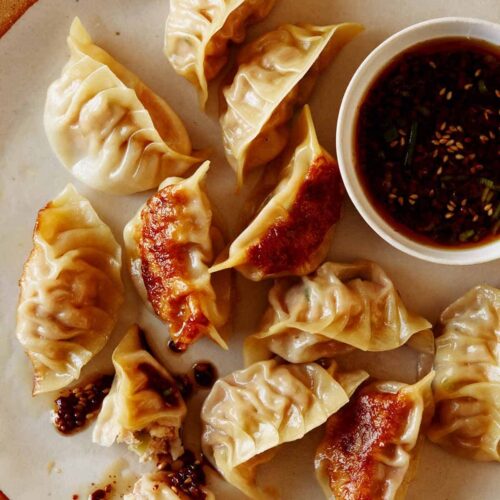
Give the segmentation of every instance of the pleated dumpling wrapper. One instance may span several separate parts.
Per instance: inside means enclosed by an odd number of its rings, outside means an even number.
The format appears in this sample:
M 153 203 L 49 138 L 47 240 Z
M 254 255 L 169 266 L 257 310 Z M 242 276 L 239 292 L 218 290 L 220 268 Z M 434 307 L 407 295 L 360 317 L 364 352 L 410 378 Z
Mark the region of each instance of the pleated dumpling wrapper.
M 269 306 L 263 317 L 259 331 L 246 339 L 244 351 L 246 365 L 277 355 L 291 362 L 304 362 L 332 356 L 353 348 L 369 351 L 383 351 L 395 349 L 401 346 L 417 333 L 426 331 L 429 337 L 431 324 L 425 319 L 407 309 L 392 282 L 380 266 L 370 261 L 361 261 L 350 264 L 326 262 L 313 274 L 299 278 L 278 278 L 269 293 Z
M 76 178 L 95 189 L 117 194 L 128 194 L 156 188 L 166 176 L 181 175 L 200 160 L 191 156 L 191 143 L 184 125 L 168 104 L 150 89 L 136 76 L 94 43 L 77 17 L 71 25 L 68 43 L 71 53 L 70 59 L 63 69 L 61 77 L 50 85 L 47 95 L 44 116 L 45 129 L 50 145 L 62 163 Z
M 408 485 L 414 474 L 419 450 L 425 430 L 432 416 L 433 408 L 431 385 L 435 373 L 431 372 L 415 384 L 409 385 L 398 382 L 385 382 L 377 381 L 359 389 L 347 404 L 328 420 L 324 438 L 317 451 L 315 463 L 317 477 L 324 491 L 326 498 L 330 500 L 350 500 L 355 499 L 388 500 L 404 499 Z
M 249 225 L 230 246 L 227 259 L 212 267 L 211 272 L 234 267 L 247 278 L 256 281 L 277 276 L 304 275 L 314 271 L 327 255 L 333 235 L 334 225 L 339 220 L 343 195 L 343 187 L 337 163 L 326 150 L 321 147 L 317 139 L 309 107 L 306 105 L 293 128 L 289 146 L 273 169 L 280 171 L 277 185 Z
M 110 392 L 105 398 L 93 432 L 93 442 L 109 448 L 114 442 L 125 443 L 141 457 L 141 461 L 154 460 L 169 454 L 174 460 L 183 453 L 180 431 L 186 412 L 185 404 L 174 379 L 168 372 L 150 353 L 143 334 L 137 325 L 133 325 L 129 330 L 114 351 L 112 357 L 113 364 L 116 372 Z
M 127 225 L 124 231 L 124 239 L 132 280 L 145 303 L 150 305 L 157 316 L 169 325 L 171 338 L 177 349 L 181 351 L 203 336 L 207 336 L 224 348 L 228 346 L 218 331 L 228 322 L 231 290 L 231 278 L 228 272 L 212 277 L 208 271 L 214 257 L 214 248 L 223 248 L 222 232 L 213 224 L 213 216 L 210 202 L 203 188 L 203 182 L 209 168 L 209 162 L 205 162 L 189 179 L 167 178 L 161 185 L 158 192 L 152 196 Z
M 351 394 L 368 376 L 365 371 L 339 372 L 334 362 L 328 370 L 315 363 L 290 365 L 280 364 L 275 360 L 257 363 L 245 369 L 237 371 L 217 381 L 205 401 L 201 413 L 203 424 L 202 447 L 204 454 L 229 483 L 233 485 L 250 498 L 259 499 L 269 499 L 269 491 L 256 483 L 257 466 L 270 460 L 276 447 L 284 443 L 298 440 L 310 431 L 326 422 L 329 417 L 347 403 Z
M 20 282 L 20 294 L 17 311 L 16 335 L 30 359 L 34 370 L 33 394 L 58 390 L 78 379 L 82 368 L 106 344 L 117 321 L 118 313 L 124 295 L 121 277 L 121 250 L 110 229 L 98 216 L 87 199 L 80 195 L 70 183 L 58 196 L 39 211 L 33 235 L 33 249 L 25 265 Z
M 222 114 L 220 119 L 226 156 L 237 175 L 238 184 L 242 185 L 245 173 L 250 170 L 266 164 L 273 159 L 285 148 L 289 136 L 288 124 L 296 107 L 304 105 L 310 96 L 319 73 L 325 69 L 344 45 L 363 29 L 359 24 L 346 23 L 332 26 L 296 25 L 286 24 L 248 44 L 239 52 L 237 60 L 238 68 L 232 83 L 223 90 Z
M 264 19 L 270 12 L 274 6 L 276 0 L 170 0 L 170 9 L 166 25 L 164 50 L 166 55 L 176 72 L 184 77 L 194 85 L 199 93 L 200 104 L 204 109 L 208 96 L 208 82 L 216 77 L 228 61 L 230 43 L 240 44 L 244 41 L 247 27 Z
M 436 372 L 433 388 L 436 405 L 436 412 L 428 434 L 429 439 L 451 452 L 466 458 L 482 461 L 500 461 L 500 290 L 489 285 L 482 285 L 474 288 L 448 307 L 441 315 L 436 342 L 435 368 Z

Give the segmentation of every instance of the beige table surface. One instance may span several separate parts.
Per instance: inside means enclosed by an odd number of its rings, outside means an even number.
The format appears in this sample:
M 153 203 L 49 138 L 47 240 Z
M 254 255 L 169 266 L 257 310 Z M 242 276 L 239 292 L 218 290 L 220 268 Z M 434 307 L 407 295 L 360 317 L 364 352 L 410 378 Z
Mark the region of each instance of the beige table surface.
M 38 0 L 0 40 L 0 256 L 0 487 L 12 500 L 69 499 L 74 492 L 83 495 L 91 483 L 106 478 L 106 470 L 124 459 L 134 467 L 135 457 L 121 445 L 107 449 L 91 444 L 91 429 L 67 439 L 55 433 L 49 421 L 50 396 L 31 398 L 31 368 L 14 335 L 17 282 L 25 259 L 31 248 L 31 234 L 37 210 L 71 181 L 89 199 L 105 222 L 109 224 L 120 242 L 123 227 L 147 195 L 112 197 L 95 191 L 75 181 L 59 163 L 47 143 L 41 120 L 47 86 L 58 76 L 68 56 L 65 41 L 72 18 L 78 14 L 97 42 L 136 72 L 182 116 L 196 147 L 213 146 L 212 168 L 208 181 L 209 193 L 234 235 L 235 219 L 245 194 L 234 196 L 234 177 L 223 157 L 213 88 L 206 115 L 199 111 L 195 91 L 172 70 L 162 53 L 164 23 L 168 8 L 167 0 Z M 500 23 L 500 4 L 498 0 L 281 0 L 267 21 L 251 30 L 252 37 L 284 21 L 327 23 L 355 20 L 364 24 L 367 30 L 348 45 L 320 80 L 310 104 L 321 143 L 334 154 L 335 123 L 342 95 L 355 69 L 371 50 L 391 34 L 407 26 L 426 19 L 455 15 L 480 17 Z M 500 287 L 500 262 L 460 268 L 436 265 L 414 259 L 390 247 L 367 226 L 347 199 L 331 250 L 331 258 L 343 261 L 367 257 L 380 263 L 390 274 L 408 305 L 433 321 L 445 306 L 475 284 L 485 281 Z M 185 370 L 195 359 L 212 359 L 222 375 L 242 366 L 241 347 L 244 337 L 254 329 L 265 302 L 266 284 L 249 284 L 240 279 L 229 353 L 223 353 L 209 342 L 201 341 L 183 358 L 163 356 L 166 328 L 144 309 L 126 277 L 127 298 L 118 327 L 108 346 L 87 369 L 87 373 L 109 363 L 110 353 L 131 321 L 139 321 L 168 366 L 177 371 Z M 499 464 L 474 463 L 449 455 L 430 443 L 425 443 L 417 474 L 408 494 L 408 500 L 497 500 L 499 496 Z M 312 459 L 323 429 L 318 429 L 301 441 L 284 446 L 263 475 L 280 488 L 285 500 L 319 500 L 323 497 L 314 477 Z M 409 358 L 399 355 L 393 358 L 375 356 L 375 363 L 390 376 L 403 372 L 410 379 L 414 366 Z M 190 401 L 190 415 L 186 426 L 188 446 L 196 445 L 197 417 L 204 393 Z M 234 489 L 215 486 L 221 500 L 242 498 Z M 7 17 L 12 2 L 0 1 L 1 17 Z

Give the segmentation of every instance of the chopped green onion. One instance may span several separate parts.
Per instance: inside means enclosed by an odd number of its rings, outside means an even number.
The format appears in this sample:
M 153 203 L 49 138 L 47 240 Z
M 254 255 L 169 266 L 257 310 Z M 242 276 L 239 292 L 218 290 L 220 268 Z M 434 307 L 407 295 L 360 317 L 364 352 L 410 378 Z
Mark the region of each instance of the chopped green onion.
M 459 239 L 461 242 L 465 242 L 471 238 L 473 235 L 474 237 L 475 231 L 471 229 L 463 232 L 459 234 Z
M 482 94 L 486 94 L 488 91 L 488 90 L 485 84 L 484 80 L 479 80 L 478 85 L 479 92 Z
M 421 114 L 426 117 L 429 117 L 431 114 L 430 110 L 427 107 L 419 105 L 419 106 L 416 107 L 417 111 Z
M 496 208 L 492 217 L 494 218 L 492 219 L 496 219 L 500 217 L 500 203 L 498 203 Z
M 416 145 L 417 136 L 418 132 L 418 122 L 414 121 L 411 126 L 410 133 L 408 141 L 408 147 L 404 163 L 404 167 L 408 167 L 411 166 Z
M 480 183 L 485 186 L 491 189 L 493 189 L 495 186 L 494 182 L 490 179 L 483 177 L 482 176 L 479 180 Z
M 485 187 L 483 190 L 481 197 L 481 201 L 484 203 L 485 202 L 488 195 L 489 195 L 490 191 L 489 187 Z
M 163 396 L 166 398 L 170 396 L 174 393 L 174 389 L 172 388 L 168 388 L 163 391 Z
M 384 140 L 389 143 L 393 141 L 398 138 L 398 132 L 396 128 L 394 127 L 392 127 L 384 132 Z

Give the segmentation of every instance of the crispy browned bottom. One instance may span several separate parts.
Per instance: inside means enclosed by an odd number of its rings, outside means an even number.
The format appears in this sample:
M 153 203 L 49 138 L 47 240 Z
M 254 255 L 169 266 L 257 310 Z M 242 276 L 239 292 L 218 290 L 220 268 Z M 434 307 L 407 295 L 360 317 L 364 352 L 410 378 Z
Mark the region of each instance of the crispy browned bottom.
M 38 0 L 0 0 L 0 37 L 4 35 L 21 16 L 26 12 L 28 8 L 32 6 Z

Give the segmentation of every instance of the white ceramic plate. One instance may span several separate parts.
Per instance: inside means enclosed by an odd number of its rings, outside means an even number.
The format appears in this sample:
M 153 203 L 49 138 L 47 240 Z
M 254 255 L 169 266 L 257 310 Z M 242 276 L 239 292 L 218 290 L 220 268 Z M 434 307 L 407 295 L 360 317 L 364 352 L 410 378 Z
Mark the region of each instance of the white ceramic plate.
M 244 197 L 233 196 L 234 176 L 223 159 L 213 91 L 206 116 L 199 111 L 195 91 L 171 70 L 162 53 L 163 29 L 168 7 L 165 0 L 39 0 L 0 41 L 0 247 L 1 251 L 0 314 L 0 488 L 13 500 L 66 499 L 87 493 L 92 482 L 109 480 L 109 467 L 121 468 L 120 458 L 134 465 L 136 460 L 122 445 L 107 449 L 91 444 L 91 429 L 69 438 L 56 434 L 49 421 L 50 396 L 31 397 L 31 368 L 14 335 L 18 277 L 31 247 L 31 234 L 37 211 L 70 181 L 89 199 L 120 241 L 123 227 L 146 196 L 111 197 L 98 193 L 74 181 L 52 154 L 43 131 L 42 114 L 47 85 L 58 76 L 68 56 L 65 41 L 72 18 L 78 14 L 97 42 L 131 68 L 172 105 L 183 117 L 196 147 L 212 146 L 215 151 L 209 182 L 211 198 L 225 216 L 236 213 Z M 252 36 L 285 21 L 327 23 L 355 20 L 364 23 L 367 29 L 346 48 L 321 80 L 310 103 L 323 146 L 334 152 L 335 122 L 342 95 L 357 66 L 376 45 L 404 27 L 429 18 L 458 14 L 498 21 L 498 0 L 456 0 L 452 2 L 385 0 L 310 0 L 306 2 L 281 0 L 269 20 L 251 31 Z M 393 278 L 408 305 L 433 320 L 446 305 L 474 285 L 485 281 L 500 287 L 499 262 L 464 268 L 452 268 L 419 261 L 390 247 L 367 226 L 348 201 L 332 247 L 332 256 L 340 261 L 367 257 L 380 263 Z M 407 497 L 411 500 L 492 500 L 498 498 L 498 464 L 472 463 L 449 455 L 426 442 L 415 480 Z M 174 371 L 186 369 L 196 359 L 210 359 L 218 365 L 221 376 L 242 366 L 241 341 L 255 326 L 265 302 L 266 284 L 249 284 L 239 280 L 239 301 L 234 316 L 236 329 L 227 355 L 208 342 L 200 342 L 182 358 L 166 356 L 165 360 Z M 280 488 L 286 500 L 321 500 L 322 493 L 313 476 L 313 455 L 323 429 L 318 429 L 302 440 L 284 447 L 263 475 Z M 129 323 L 139 320 L 160 353 L 166 337 L 166 328 L 141 306 L 127 279 L 128 294 L 119 325 L 108 346 L 86 370 L 87 374 L 109 363 L 110 353 Z M 414 365 L 407 356 L 375 355 L 375 364 L 389 374 L 412 377 Z M 203 392 L 190 402 L 187 438 L 189 447 L 197 443 L 196 423 Z M 216 491 L 223 500 L 242 498 L 234 489 L 217 484 Z M 227 220 L 232 230 L 236 220 Z

